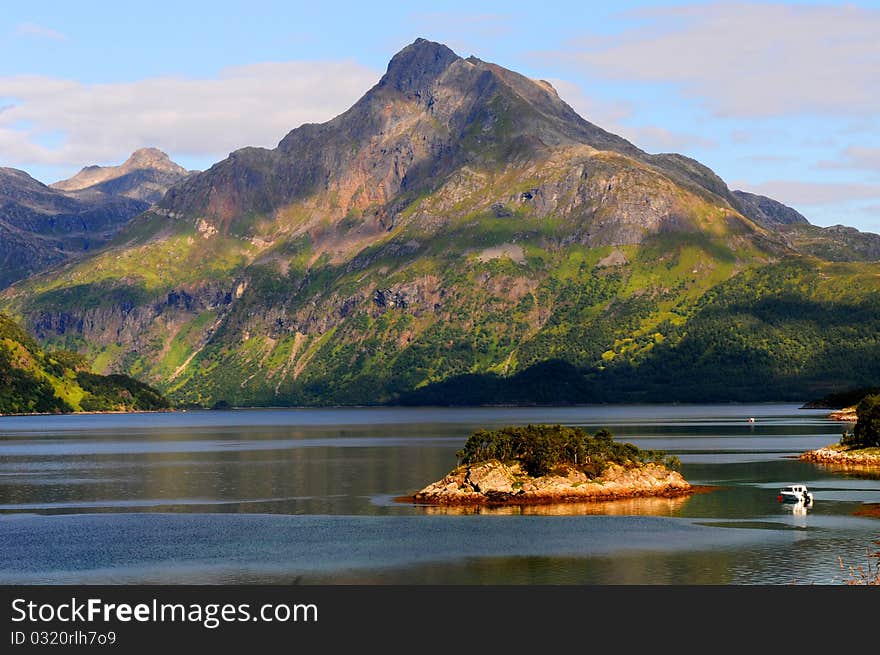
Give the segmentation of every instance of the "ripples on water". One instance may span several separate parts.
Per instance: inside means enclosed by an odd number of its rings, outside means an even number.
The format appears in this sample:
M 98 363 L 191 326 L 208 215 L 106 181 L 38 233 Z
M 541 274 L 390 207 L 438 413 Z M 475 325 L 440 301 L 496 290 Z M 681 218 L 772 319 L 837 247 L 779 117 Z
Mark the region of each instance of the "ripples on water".
M 819 411 L 802 411 L 791 405 L 623 406 L 544 408 L 393 409 L 389 408 L 278 410 L 125 415 L 0 418 L 0 582 L 228 582 L 291 582 L 567 584 L 741 584 L 838 583 L 844 576 L 838 562 L 864 564 L 866 549 L 880 534 L 880 519 L 852 516 L 863 503 L 880 501 L 880 482 L 875 472 L 832 469 L 796 461 L 797 454 L 838 440 L 842 428 Z M 643 499 L 546 507 L 426 508 L 395 501 L 445 474 L 455 463 L 455 452 L 475 428 L 533 422 L 562 423 L 589 428 L 610 427 L 618 439 L 677 454 L 690 482 L 718 486 L 715 492 L 676 499 Z M 775 502 L 777 487 L 801 480 L 816 490 L 817 503 L 802 516 Z

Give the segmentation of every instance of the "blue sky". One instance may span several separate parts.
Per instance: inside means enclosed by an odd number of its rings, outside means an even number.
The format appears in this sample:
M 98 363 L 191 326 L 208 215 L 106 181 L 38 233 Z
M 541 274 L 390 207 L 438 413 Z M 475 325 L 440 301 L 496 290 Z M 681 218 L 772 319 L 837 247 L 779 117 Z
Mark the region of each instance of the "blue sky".
M 784 2 L 461 2 L 277 2 L 272 0 L 126 3 L 97 1 L 33 2 L 5 2 L 0 22 L 0 165 L 21 168 L 46 183 L 70 176 L 86 164 L 119 164 L 136 147 L 159 146 L 185 167 L 203 169 L 246 144 L 273 148 L 286 132 L 304 122 L 322 122 L 343 111 L 378 80 L 393 53 L 420 36 L 446 43 L 463 56 L 473 55 L 553 83 L 563 98 L 588 120 L 627 138 L 649 152 L 682 152 L 710 166 L 731 186 L 769 195 L 796 208 L 817 225 L 844 224 L 880 233 L 880 0 L 850 3 Z

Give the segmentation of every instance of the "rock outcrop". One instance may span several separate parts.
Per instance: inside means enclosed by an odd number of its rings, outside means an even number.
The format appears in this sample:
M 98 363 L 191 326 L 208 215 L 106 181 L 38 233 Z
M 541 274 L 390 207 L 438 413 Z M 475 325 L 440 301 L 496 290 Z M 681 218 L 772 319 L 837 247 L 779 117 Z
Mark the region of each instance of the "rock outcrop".
M 832 445 L 805 452 L 799 456 L 798 460 L 822 464 L 862 467 L 875 467 L 880 468 L 880 448 L 860 449 L 848 449 L 839 445 Z
M 809 221 L 797 211 L 771 198 L 742 191 L 736 190 L 732 192 L 740 202 L 744 214 L 759 224 L 771 228 L 782 225 L 809 225 Z
M 655 496 L 670 497 L 691 494 L 694 489 L 679 473 L 659 464 L 650 463 L 634 467 L 626 467 L 616 464 L 609 465 L 600 477 L 591 479 L 583 472 L 571 467 L 540 477 L 528 476 L 519 463 L 507 464 L 494 460 L 465 466 L 460 466 L 442 479 L 417 492 L 412 499 L 418 504 L 461 505 L 502 504 L 535 504 L 613 500 L 625 498 Z

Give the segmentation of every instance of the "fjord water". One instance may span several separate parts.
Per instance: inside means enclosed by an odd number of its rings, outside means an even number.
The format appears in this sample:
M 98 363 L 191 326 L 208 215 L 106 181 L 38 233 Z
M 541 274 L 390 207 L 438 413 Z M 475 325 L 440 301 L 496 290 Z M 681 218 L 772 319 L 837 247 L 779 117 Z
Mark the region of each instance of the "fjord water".
M 852 576 L 847 566 L 868 566 L 867 552 L 880 536 L 880 520 L 853 514 L 866 503 L 880 502 L 880 474 L 828 468 L 795 460 L 800 452 L 838 441 L 842 428 L 821 410 L 803 410 L 794 405 L 598 406 L 551 408 L 372 408 L 208 411 L 155 414 L 0 417 L 0 584 L 100 583 L 629 584 L 837 584 Z M 678 455 L 686 479 L 715 490 L 680 499 L 652 499 L 479 511 L 421 507 L 396 500 L 441 477 L 456 464 L 455 452 L 477 428 L 538 422 L 610 428 L 617 439 Z M 802 513 L 775 500 L 778 487 L 804 481 L 816 494 L 815 506 Z

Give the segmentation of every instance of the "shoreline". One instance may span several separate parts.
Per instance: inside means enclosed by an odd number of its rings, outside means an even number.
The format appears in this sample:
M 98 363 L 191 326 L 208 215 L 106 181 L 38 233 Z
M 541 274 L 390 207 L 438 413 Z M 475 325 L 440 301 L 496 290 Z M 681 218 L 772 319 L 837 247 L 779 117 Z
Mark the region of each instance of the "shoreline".
M 58 412 L 10 413 L 0 413 L 0 418 L 7 417 L 40 417 L 63 416 L 98 415 L 140 414 L 175 413 L 186 410 L 181 410 L 170 408 L 159 410 L 115 410 L 93 411 Z
M 820 464 L 880 468 L 880 448 L 848 449 L 840 444 L 831 444 L 822 448 L 806 451 L 799 456 L 797 460 Z
M 540 497 L 512 495 L 504 499 L 497 497 L 488 497 L 484 500 L 465 499 L 455 502 L 447 502 L 431 501 L 419 496 L 419 492 L 409 495 L 392 497 L 392 501 L 422 507 L 490 507 L 494 508 L 526 506 L 567 505 L 583 503 L 593 503 L 600 504 L 620 500 L 659 498 L 667 499 L 678 498 L 685 498 L 693 495 L 713 492 L 721 487 L 714 485 L 691 485 L 689 489 L 669 490 L 656 492 L 636 491 L 629 493 L 618 492 L 613 495 L 594 495 L 590 496 L 580 495 L 562 495 L 554 497 Z
M 794 401 L 779 401 L 771 400 L 750 402 L 732 401 L 681 402 L 607 402 L 585 403 L 551 403 L 485 404 L 465 405 L 461 404 L 445 405 L 430 404 L 422 405 L 412 405 L 384 403 L 368 404 L 337 404 L 232 406 L 220 408 L 208 406 L 196 406 L 176 407 L 158 410 L 124 410 L 12 413 L 0 413 L 0 417 L 57 416 L 115 414 L 168 413 L 194 411 L 243 411 L 266 410 L 276 411 L 291 410 L 365 409 L 550 409 L 559 408 L 566 409 L 612 407 L 652 407 L 656 406 L 685 407 L 783 405 L 790 405 L 817 412 L 816 408 L 806 408 Z

